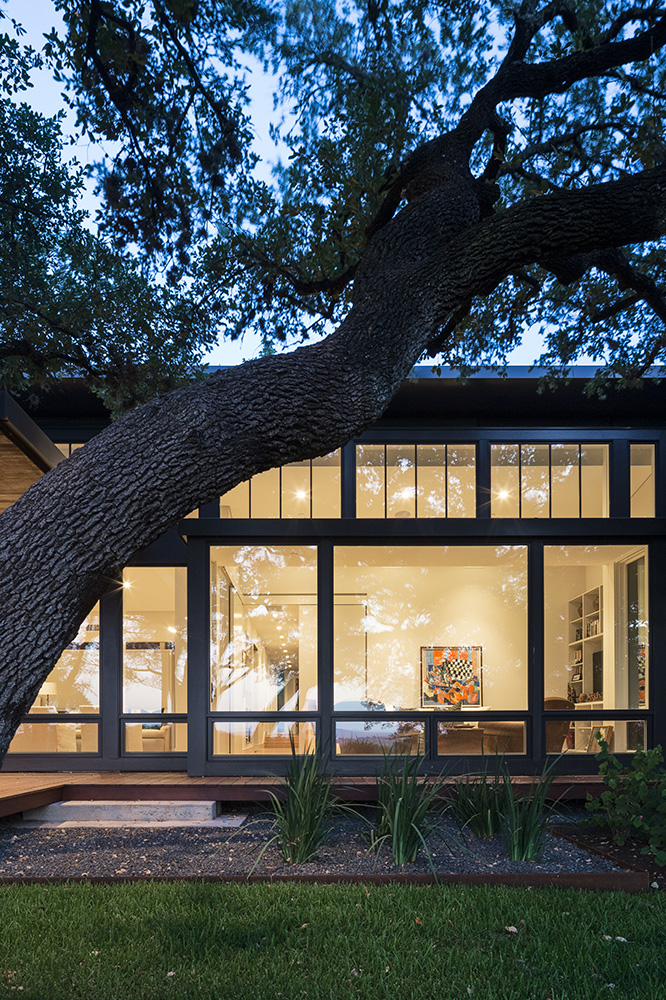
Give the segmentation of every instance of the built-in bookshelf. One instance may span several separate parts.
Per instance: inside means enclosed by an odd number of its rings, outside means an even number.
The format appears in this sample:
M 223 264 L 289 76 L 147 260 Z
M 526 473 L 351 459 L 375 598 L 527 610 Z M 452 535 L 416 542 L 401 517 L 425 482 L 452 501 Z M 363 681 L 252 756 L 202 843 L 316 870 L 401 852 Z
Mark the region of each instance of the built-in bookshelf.
M 568 604 L 570 671 L 567 695 L 579 710 L 594 710 L 603 708 L 603 641 L 604 629 L 603 588 L 599 586 L 574 597 Z M 587 721 L 572 722 L 572 733 L 569 742 L 573 744 L 570 748 L 580 752 L 591 752 L 594 742 L 593 734 L 600 724 Z

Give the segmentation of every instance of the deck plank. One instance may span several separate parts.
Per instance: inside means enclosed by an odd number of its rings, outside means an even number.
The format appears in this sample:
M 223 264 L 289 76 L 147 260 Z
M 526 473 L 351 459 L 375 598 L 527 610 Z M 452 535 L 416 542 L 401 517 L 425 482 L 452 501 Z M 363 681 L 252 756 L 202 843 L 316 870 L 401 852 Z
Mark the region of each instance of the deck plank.
M 280 784 L 279 776 L 212 776 L 190 777 L 183 772 L 57 772 L 46 774 L 10 772 L 0 774 L 0 817 L 68 798 L 87 800 L 116 798 L 193 800 L 231 802 L 267 801 L 271 790 Z M 604 786 L 598 776 L 562 775 L 555 779 L 551 788 L 551 798 L 582 799 L 589 793 L 597 796 Z M 334 779 L 334 787 L 348 799 L 358 801 L 373 800 L 375 791 L 375 780 L 370 775 L 340 776 Z M 519 784 L 530 784 L 532 777 L 518 775 L 513 779 Z

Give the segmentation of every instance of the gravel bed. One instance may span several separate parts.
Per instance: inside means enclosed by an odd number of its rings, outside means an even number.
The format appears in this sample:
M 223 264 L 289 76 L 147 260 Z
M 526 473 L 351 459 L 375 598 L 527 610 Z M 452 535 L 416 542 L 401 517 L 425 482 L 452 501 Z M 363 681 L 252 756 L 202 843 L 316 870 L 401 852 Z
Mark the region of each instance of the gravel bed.
M 355 817 L 334 818 L 327 837 L 312 862 L 294 867 L 283 862 L 276 843 L 264 847 L 274 832 L 273 820 L 263 814 L 255 814 L 236 831 L 203 828 L 66 828 L 13 828 L 8 821 L 0 822 L 0 878 L 171 876 L 210 876 L 254 874 L 328 875 L 333 874 L 370 875 L 397 873 L 411 874 L 432 872 L 425 850 L 420 850 L 416 863 L 396 868 L 386 847 L 377 855 L 369 850 L 366 823 Z M 486 840 L 469 835 L 463 840 L 452 818 L 444 816 L 427 839 L 433 866 L 438 873 L 579 873 L 623 871 L 613 863 L 551 835 L 539 862 L 513 862 L 508 859 L 501 836 Z

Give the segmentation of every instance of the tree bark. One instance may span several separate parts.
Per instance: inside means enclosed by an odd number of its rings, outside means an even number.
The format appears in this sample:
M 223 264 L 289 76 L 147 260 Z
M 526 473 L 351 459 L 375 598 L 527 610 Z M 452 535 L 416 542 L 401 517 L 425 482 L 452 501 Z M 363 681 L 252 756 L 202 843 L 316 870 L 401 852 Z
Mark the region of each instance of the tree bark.
M 440 185 L 418 196 L 372 239 L 356 276 L 353 308 L 338 329 L 321 343 L 217 372 L 200 385 L 168 394 L 143 406 L 108 428 L 35 484 L 1 516 L 0 587 L 0 759 L 48 673 L 94 603 L 119 579 L 123 565 L 191 510 L 265 469 L 328 452 L 342 445 L 375 421 L 450 313 L 473 296 L 485 294 L 519 266 L 656 238 L 666 232 L 666 168 L 660 167 L 614 183 L 536 198 L 481 222 L 477 191 L 469 176 L 443 170 Z

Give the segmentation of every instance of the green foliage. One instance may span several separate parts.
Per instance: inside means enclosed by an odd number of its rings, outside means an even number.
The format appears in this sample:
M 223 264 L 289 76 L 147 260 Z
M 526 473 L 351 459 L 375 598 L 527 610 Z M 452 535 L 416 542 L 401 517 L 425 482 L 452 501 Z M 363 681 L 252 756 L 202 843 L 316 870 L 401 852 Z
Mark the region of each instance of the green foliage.
M 643 853 L 651 852 L 659 865 L 666 865 L 666 770 L 661 746 L 635 752 L 629 763 L 623 764 L 610 753 L 606 741 L 598 740 L 601 748 L 595 759 L 599 762 L 599 772 L 608 787 L 598 799 L 588 795 L 586 807 L 592 814 L 588 822 L 597 825 L 608 827 L 615 842 L 622 846 L 630 836 L 646 842 Z
M 556 760 L 545 765 L 542 774 L 534 776 L 528 790 L 515 786 L 506 770 L 504 772 L 503 833 L 510 860 L 519 861 L 530 861 L 538 859 L 545 845 L 548 835 L 547 816 L 554 806 L 547 804 L 547 798 L 554 775 Z
M 25 105 L 0 98 L 0 259 L 0 387 L 22 392 L 65 376 L 83 377 L 113 413 L 119 413 L 170 388 L 193 380 L 201 370 L 201 353 L 215 341 L 209 311 L 195 293 L 156 282 L 138 260 L 120 255 L 87 229 L 85 215 L 76 206 L 84 181 L 78 165 L 64 166 L 60 120 L 43 118 Z
M 483 755 L 480 771 L 476 773 L 467 773 L 453 780 L 454 796 L 452 800 L 452 812 L 462 833 L 470 830 L 479 837 L 492 837 L 501 831 L 504 817 L 503 809 L 505 797 L 505 775 L 500 757 L 496 755 L 494 759 L 494 769 L 491 775 L 488 769 L 488 759 Z
M 72 174 L 73 191 L 52 189 L 55 247 L 34 246 L 34 286 L 19 287 L 12 306 L 29 335 L 17 337 L 11 363 L 14 378 L 20 370 L 24 339 L 29 377 L 40 371 L 35 344 L 46 340 L 50 379 L 62 354 L 66 371 L 100 372 L 96 390 L 121 373 L 130 388 L 110 401 L 118 410 L 170 385 L 169 378 L 192 377 L 198 356 L 220 332 L 231 338 L 258 331 L 266 348 L 327 333 L 351 309 L 355 277 L 379 213 L 385 221 L 429 185 L 441 183 L 450 166 L 478 190 L 481 217 L 545 195 L 626 177 L 662 161 L 666 142 L 666 60 L 658 43 L 650 55 L 598 73 L 594 62 L 566 85 L 560 73 L 536 95 L 499 99 L 483 135 L 465 148 L 465 114 L 516 47 L 516 22 L 541 24 L 510 69 L 514 76 L 532 67 L 564 67 L 652 30 L 665 15 L 654 3 L 626 8 L 615 0 L 582 0 L 574 5 L 527 4 L 512 0 L 438 4 L 425 0 L 286 0 L 220 0 L 53 0 L 65 20 L 65 35 L 49 34 L 42 55 L 24 49 L 7 35 L 0 35 L 0 94 L 26 86 L 30 67 L 44 58 L 66 90 L 82 135 L 110 151 L 92 168 L 104 205 L 96 221 L 106 263 L 114 274 L 111 300 L 121 303 L 116 329 L 106 289 L 82 303 L 79 289 L 95 278 L 85 268 L 86 247 L 72 254 L 73 285 L 63 265 L 51 284 L 50 251 L 66 263 L 71 227 L 55 217 L 73 211 L 82 176 Z M 529 263 L 452 311 L 428 346 L 427 355 L 468 371 L 480 365 L 500 365 L 528 328 L 544 337 L 543 362 L 554 371 L 589 357 L 602 367 L 595 389 L 612 375 L 634 381 L 666 356 L 658 302 L 662 296 L 663 247 L 659 244 L 623 247 L 622 271 L 602 260 L 571 271 Z M 273 112 L 268 126 L 276 147 L 259 163 L 249 100 L 259 63 L 273 75 Z M 417 152 L 452 135 L 460 139 L 459 160 L 443 155 L 433 166 L 436 177 L 410 175 Z M 125 355 L 120 336 L 139 282 L 146 323 L 136 322 L 137 351 Z M 406 259 L 419 260 L 419 232 L 403 243 Z M 113 357 L 98 346 L 99 329 L 109 326 Z M 259 88 L 252 98 L 259 113 L 270 100 Z M 73 352 L 67 334 L 79 337 L 78 316 L 85 341 Z
M 331 794 L 332 775 L 326 773 L 326 753 L 321 747 L 299 756 L 296 752 L 293 736 L 290 735 L 291 749 L 291 758 L 280 795 L 270 792 L 278 832 L 273 840 L 277 840 L 284 860 L 292 864 L 304 864 L 313 857 L 327 833 L 327 824 L 333 805 Z
M 433 810 L 442 808 L 440 797 L 444 780 L 442 776 L 434 779 L 418 773 L 424 758 L 418 756 L 398 758 L 389 753 L 384 755 L 382 769 L 377 778 L 377 805 L 376 824 L 372 835 L 373 847 L 378 850 L 386 841 L 390 844 L 394 863 L 401 866 L 415 861 L 419 850 L 422 846 L 430 859 L 425 840 L 433 828 L 432 815 Z

